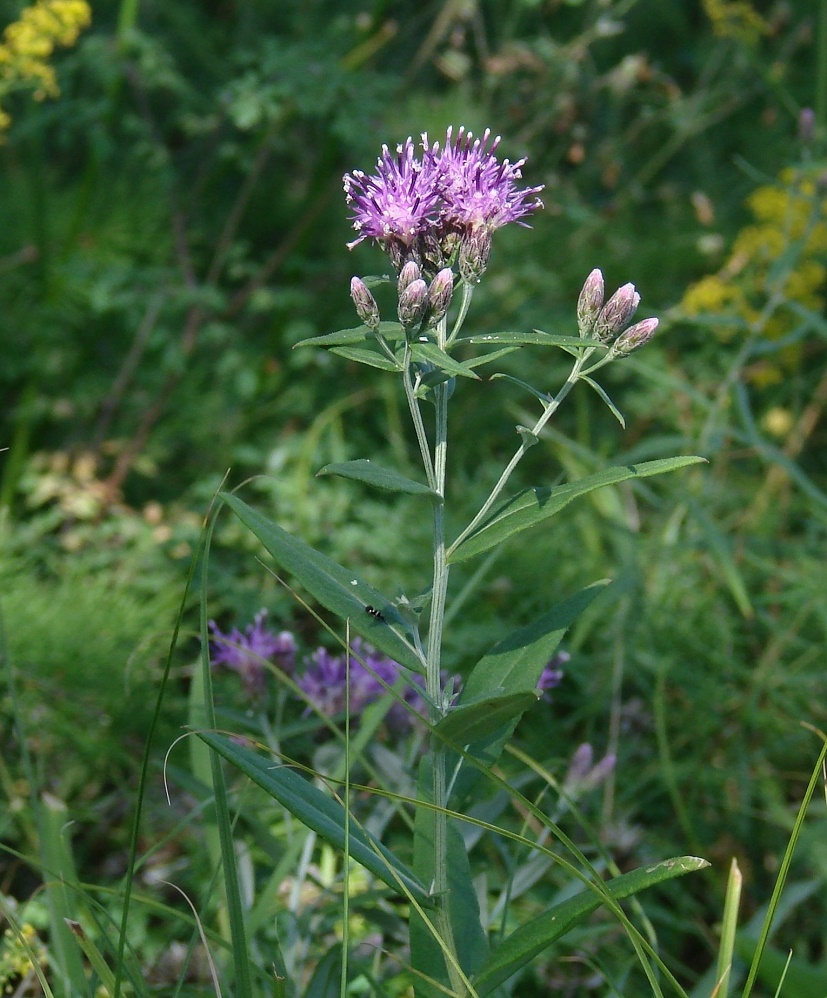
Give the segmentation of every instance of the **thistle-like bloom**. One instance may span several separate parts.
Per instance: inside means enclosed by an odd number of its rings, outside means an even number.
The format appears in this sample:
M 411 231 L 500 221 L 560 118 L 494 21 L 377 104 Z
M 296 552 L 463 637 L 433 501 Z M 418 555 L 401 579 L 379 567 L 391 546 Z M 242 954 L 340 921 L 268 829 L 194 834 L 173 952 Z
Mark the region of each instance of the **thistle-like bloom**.
M 377 172 L 371 177 L 359 170 L 344 176 L 344 187 L 348 203 L 353 209 L 352 221 L 360 236 L 349 245 L 350 249 L 367 237 L 381 242 L 399 272 L 410 259 L 420 263 L 430 278 L 453 261 L 459 247 L 461 272 L 465 280 L 477 280 L 487 265 L 492 232 L 513 221 L 526 226 L 523 218 L 543 205 L 536 195 L 543 187 L 519 187 L 524 161 L 498 160 L 495 154 L 501 140 L 487 130 L 480 140 L 461 127 L 455 136 L 449 127 L 443 149 L 422 135 L 422 159 L 416 158 L 410 137 L 393 153 L 385 146 L 377 164 Z
M 266 627 L 267 610 L 262 610 L 255 616 L 253 624 L 249 625 L 243 634 L 237 628 L 223 634 L 213 620 L 208 623 L 211 632 L 210 653 L 212 665 L 223 665 L 239 674 L 246 692 L 253 698 L 259 697 L 265 692 L 266 662 L 274 660 L 283 671 L 291 671 L 294 665 L 297 645 L 293 635 L 287 631 L 276 633 Z
M 315 707 L 327 715 L 342 714 L 347 708 L 347 676 L 348 662 L 345 655 L 334 656 L 324 648 L 319 648 L 305 663 L 304 673 L 298 680 L 298 684 Z M 395 686 L 400 675 L 400 666 L 356 637 L 351 644 L 353 653 L 350 657 L 350 711 L 355 715 L 368 704 L 380 698 L 386 691 L 380 680 L 390 687 Z M 398 731 L 407 730 L 411 724 L 411 713 L 397 700 L 386 715 L 389 725 Z M 420 689 L 415 683 L 404 686 L 401 694 L 404 700 L 420 714 L 424 713 L 426 705 Z
M 472 134 L 461 127 L 454 138 L 452 128 L 448 129 L 444 148 L 440 153 L 438 143 L 428 150 L 426 136 L 422 136 L 427 159 L 431 159 L 439 168 L 444 202 L 442 213 L 443 222 L 464 232 L 481 227 L 493 231 L 511 222 L 526 225 L 521 219 L 543 205 L 536 196 L 543 186 L 519 188 L 525 158 L 512 163 L 507 159 L 499 161 L 495 154 L 501 140 L 498 135 L 491 142 L 491 132 L 487 128 L 481 139 L 474 139 Z
M 351 248 L 366 238 L 382 241 L 395 263 L 403 264 L 408 251 L 419 235 L 434 224 L 438 218 L 440 203 L 439 173 L 431 159 L 423 161 L 416 157 L 413 142 L 410 137 L 393 153 L 385 145 L 377 162 L 377 174 L 369 175 L 357 170 L 344 176 L 344 188 L 347 202 L 353 209 L 352 222 L 359 235 L 357 239 L 347 245 Z

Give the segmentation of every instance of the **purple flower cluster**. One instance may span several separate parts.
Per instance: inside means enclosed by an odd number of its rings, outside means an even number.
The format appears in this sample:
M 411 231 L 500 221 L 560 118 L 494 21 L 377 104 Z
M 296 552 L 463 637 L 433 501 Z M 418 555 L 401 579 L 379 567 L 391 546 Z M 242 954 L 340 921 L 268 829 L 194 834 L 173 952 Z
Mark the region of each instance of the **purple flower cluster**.
M 265 688 L 267 662 L 273 660 L 285 672 L 293 671 L 297 646 L 294 636 L 286 630 L 276 634 L 266 627 L 267 610 L 262 610 L 255 616 L 253 624 L 248 626 L 243 634 L 236 628 L 226 634 L 222 633 L 213 620 L 208 623 L 211 632 L 210 653 L 212 665 L 223 665 L 239 674 L 246 691 L 251 698 L 257 698 L 263 695 Z
M 334 655 L 323 648 L 318 648 L 305 662 L 304 673 L 296 681 L 314 706 L 327 715 L 342 714 L 347 708 L 347 676 L 348 664 L 350 669 L 350 711 L 357 715 L 364 707 L 380 698 L 386 691 L 386 687 L 395 687 L 400 676 L 400 666 L 396 662 L 380 653 L 357 637 L 351 643 L 352 654 L 348 660 L 344 654 Z M 387 720 L 390 727 L 399 732 L 410 728 L 413 715 L 402 702 L 396 701 L 388 711 Z M 416 713 L 423 714 L 426 706 L 417 678 L 413 684 L 407 684 L 399 691 L 403 699 Z
M 213 620 L 209 622 L 211 634 L 210 653 L 212 664 L 225 666 L 239 675 L 246 693 L 253 699 L 260 699 L 266 690 L 267 662 L 274 663 L 283 671 L 295 675 L 297 644 L 293 635 L 287 631 L 276 633 L 266 626 L 267 611 L 262 609 L 243 633 L 236 628 L 223 634 Z M 342 714 L 346 709 L 348 660 L 344 654 L 334 655 L 322 647 L 304 660 L 304 669 L 295 679 L 313 706 L 328 715 Z M 359 638 L 355 638 L 351 645 L 350 666 L 350 704 L 352 713 L 358 713 L 368 704 L 380 698 L 388 687 L 396 687 L 402 670 L 398 663 L 381 654 Z M 410 728 L 412 715 L 402 702 L 396 701 L 387 714 L 388 723 L 397 733 Z M 404 701 L 418 713 L 423 714 L 426 707 L 418 677 L 413 683 L 404 685 L 399 691 Z
M 566 652 L 561 651 L 556 653 L 549 661 L 544 668 L 537 683 L 537 688 L 540 693 L 547 694 L 551 690 L 559 686 L 564 676 L 564 671 L 563 666 L 569 661 L 571 656 Z M 550 695 L 544 698 L 551 700 Z
M 427 134 L 421 136 L 422 157 L 418 159 L 412 138 L 398 146 L 395 153 L 384 145 L 373 176 L 357 170 L 344 176 L 344 189 L 358 238 L 348 245 L 352 247 L 368 237 L 380 242 L 398 271 L 411 259 L 432 276 L 459 255 L 460 270 L 465 280 L 478 280 L 487 264 L 492 232 L 511 222 L 525 223 L 521 219 L 543 205 L 536 195 L 543 187 L 519 187 L 524 158 L 514 163 L 496 158 L 500 137 L 492 139 L 489 129 L 478 139 L 461 127 L 455 136 L 449 127 L 444 145 L 429 142 Z

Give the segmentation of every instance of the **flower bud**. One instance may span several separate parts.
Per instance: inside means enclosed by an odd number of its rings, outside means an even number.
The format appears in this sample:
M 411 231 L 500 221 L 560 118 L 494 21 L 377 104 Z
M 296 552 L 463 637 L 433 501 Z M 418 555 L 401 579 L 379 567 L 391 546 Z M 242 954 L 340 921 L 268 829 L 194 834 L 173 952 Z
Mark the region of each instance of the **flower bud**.
M 398 276 L 397 290 L 400 297 L 406 289 L 412 282 L 421 278 L 421 273 L 419 265 L 414 261 L 410 259 L 402 268 Z
M 655 317 L 642 320 L 624 331 L 615 342 L 612 349 L 616 356 L 620 357 L 625 356 L 647 343 L 654 336 L 659 320 Z
M 380 320 L 379 308 L 371 292 L 363 281 L 358 277 L 354 276 L 351 281 L 350 291 L 358 317 L 369 329 L 374 330 L 378 327 Z
M 407 329 L 414 327 L 421 322 L 428 305 L 428 294 L 426 282 L 420 278 L 412 282 L 399 297 L 398 308 L 398 315 L 400 323 Z
M 633 315 L 640 301 L 640 295 L 636 292 L 633 284 L 627 283 L 615 292 L 602 308 L 594 324 L 594 334 L 602 343 L 607 343 L 616 338 Z
M 814 110 L 809 107 L 801 108 L 798 121 L 798 139 L 804 144 L 808 145 L 812 143 L 816 133 L 817 119 Z
M 454 274 L 450 268 L 443 268 L 436 275 L 431 283 L 428 292 L 431 324 L 436 325 L 447 313 L 452 298 Z
M 463 235 L 459 253 L 459 268 L 461 276 L 466 283 L 473 284 L 478 283 L 487 266 L 490 255 L 492 234 L 490 230 L 484 224 L 471 229 Z
M 591 333 L 604 301 L 604 282 L 602 272 L 598 269 L 594 269 L 589 275 L 584 284 L 577 303 L 577 318 L 580 337 L 588 337 Z

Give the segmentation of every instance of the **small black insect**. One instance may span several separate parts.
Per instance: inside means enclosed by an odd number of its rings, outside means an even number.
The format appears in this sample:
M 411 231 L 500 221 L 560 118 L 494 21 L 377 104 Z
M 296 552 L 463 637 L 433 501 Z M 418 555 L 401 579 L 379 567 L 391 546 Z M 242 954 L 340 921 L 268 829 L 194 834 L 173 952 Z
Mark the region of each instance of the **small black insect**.
M 364 608 L 367 614 L 381 622 L 385 622 L 385 618 L 381 612 L 370 605 L 368 605 Z

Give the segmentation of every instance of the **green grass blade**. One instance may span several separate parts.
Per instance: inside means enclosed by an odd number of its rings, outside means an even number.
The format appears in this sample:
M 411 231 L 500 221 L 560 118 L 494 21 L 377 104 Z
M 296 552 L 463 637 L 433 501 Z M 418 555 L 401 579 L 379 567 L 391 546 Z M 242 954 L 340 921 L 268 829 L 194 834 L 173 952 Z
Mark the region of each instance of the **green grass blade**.
M 807 810 L 816 788 L 822 776 L 822 768 L 827 757 L 827 739 L 820 752 L 809 783 L 797 815 L 787 847 L 779 869 L 773 891 L 752 960 L 743 992 L 741 998 L 749 998 L 758 976 L 759 968 L 772 927 L 775 914 L 786 882 L 795 848 L 802 831 Z
M 218 754 L 231 763 L 323 839 L 338 849 L 344 850 L 346 811 L 338 802 L 320 790 L 293 770 L 260 756 L 226 736 L 207 731 L 197 735 Z M 431 905 L 427 889 L 401 861 L 369 833 L 360 828 L 351 821 L 348 836 L 351 857 L 375 875 L 397 893 L 409 893 L 422 905 Z
M 480 996 L 489 994 L 555 941 L 585 919 L 603 903 L 601 894 L 591 890 L 580 893 L 520 926 L 497 947 L 472 981 Z M 679 857 L 633 871 L 602 885 L 606 892 L 616 901 L 632 896 L 647 888 L 682 875 L 702 869 L 709 865 L 705 860 L 694 857 Z

